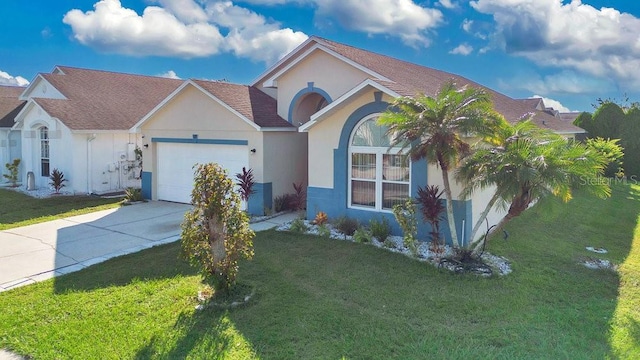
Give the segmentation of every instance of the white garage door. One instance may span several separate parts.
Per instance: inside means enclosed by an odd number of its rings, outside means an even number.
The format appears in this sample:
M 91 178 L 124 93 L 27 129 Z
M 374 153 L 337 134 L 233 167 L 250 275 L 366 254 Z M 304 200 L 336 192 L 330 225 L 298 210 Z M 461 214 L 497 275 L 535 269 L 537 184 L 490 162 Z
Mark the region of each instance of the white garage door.
M 231 145 L 172 143 L 157 143 L 157 162 L 158 166 L 157 183 L 157 196 L 159 200 L 164 200 L 183 203 L 190 203 L 190 197 L 193 186 L 194 170 L 194 164 L 217 163 L 227 170 L 229 176 L 235 180 L 235 174 L 241 172 L 243 166 L 248 168 L 248 151 L 247 146 Z

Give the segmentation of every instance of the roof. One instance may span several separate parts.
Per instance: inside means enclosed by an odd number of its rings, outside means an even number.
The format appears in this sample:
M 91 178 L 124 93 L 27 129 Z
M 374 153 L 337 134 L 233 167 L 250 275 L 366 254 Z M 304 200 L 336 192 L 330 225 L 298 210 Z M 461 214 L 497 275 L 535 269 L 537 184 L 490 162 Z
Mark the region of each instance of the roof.
M 19 100 L 19 96 L 25 89 L 24 87 L 14 86 L 0 86 L 0 128 L 11 128 L 14 124 L 14 120 L 16 116 L 22 109 L 26 103 L 26 101 Z
M 45 110 L 49 115 L 58 119 L 72 130 L 128 130 L 159 103 L 182 84 L 183 80 L 120 73 L 104 71 L 58 66 L 53 73 L 40 75 L 67 98 L 65 99 L 32 98 L 32 100 Z
M 371 78 L 401 96 L 415 96 L 418 92 L 432 97 L 437 94 L 443 84 L 453 79 L 458 86 L 470 86 L 483 88 L 491 94 L 495 109 L 509 121 L 514 122 L 529 114 L 534 114 L 533 121 L 539 126 L 563 133 L 582 133 L 584 130 L 543 111 L 536 110 L 533 101 L 516 100 L 461 76 L 397 59 L 392 57 L 372 52 L 315 36 L 313 36 L 296 50 L 300 52 L 308 50 L 314 44 L 318 44 L 346 59 L 369 70 Z M 295 57 L 287 56 L 261 76 L 260 80 L 273 75 L 296 60 Z M 375 73 L 381 75 L 376 77 Z
M 191 80 L 196 84 L 223 102 L 249 120 L 261 127 L 292 127 L 292 125 L 277 114 L 277 104 L 276 100 L 254 86 L 241 85 L 224 82 L 197 80 Z

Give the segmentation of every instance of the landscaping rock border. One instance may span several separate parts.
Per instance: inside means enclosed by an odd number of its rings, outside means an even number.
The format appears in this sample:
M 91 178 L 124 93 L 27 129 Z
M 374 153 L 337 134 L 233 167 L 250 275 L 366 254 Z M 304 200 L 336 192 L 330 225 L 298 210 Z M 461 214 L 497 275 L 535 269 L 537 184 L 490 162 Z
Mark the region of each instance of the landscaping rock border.
M 427 242 L 419 242 L 416 255 L 404 246 L 403 238 L 400 236 L 390 236 L 387 240 L 387 244 L 379 241 L 374 237 L 370 244 L 388 251 L 399 253 L 422 262 L 428 262 L 434 266 L 447 269 L 454 272 L 458 272 L 455 265 L 446 265 L 440 260 L 455 255 L 452 247 L 445 245 L 442 253 L 436 253 L 432 252 Z M 491 273 L 479 273 L 479 275 L 490 276 L 494 273 L 501 276 L 506 275 L 512 272 L 510 263 L 506 258 L 484 252 L 481 257 L 482 261 L 492 269 Z M 344 234 L 339 231 L 330 224 L 325 224 L 330 231 L 329 238 L 337 240 L 348 241 L 354 241 L 353 237 Z M 303 220 L 307 229 L 306 234 L 319 236 L 319 227 L 308 220 Z M 293 221 L 289 221 L 281 225 L 276 228 L 277 231 L 289 231 Z M 387 246 L 391 244 L 394 246 Z

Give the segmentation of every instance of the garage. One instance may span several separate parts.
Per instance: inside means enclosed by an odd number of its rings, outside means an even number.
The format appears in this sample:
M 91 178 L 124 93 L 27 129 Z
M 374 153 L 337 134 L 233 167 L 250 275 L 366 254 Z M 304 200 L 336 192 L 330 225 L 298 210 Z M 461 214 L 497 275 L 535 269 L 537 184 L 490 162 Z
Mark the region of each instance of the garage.
M 157 200 L 162 200 L 183 203 L 189 203 L 193 184 L 194 164 L 217 163 L 227 170 L 229 175 L 233 178 L 235 174 L 241 172 L 243 167 L 248 167 L 248 149 L 246 145 L 207 144 L 198 143 L 157 143 Z

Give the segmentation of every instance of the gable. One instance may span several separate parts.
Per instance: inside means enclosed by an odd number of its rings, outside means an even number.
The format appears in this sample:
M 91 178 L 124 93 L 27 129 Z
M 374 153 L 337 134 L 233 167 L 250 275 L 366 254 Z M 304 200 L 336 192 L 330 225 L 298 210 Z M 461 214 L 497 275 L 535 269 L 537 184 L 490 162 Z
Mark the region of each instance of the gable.
M 313 51 L 275 79 L 277 85 L 278 115 L 286 119 L 288 118 L 289 109 L 292 101 L 299 92 L 311 86 L 328 94 L 333 99 L 337 98 L 351 89 L 370 76 L 363 71 L 356 68 L 347 63 L 324 51 L 319 49 Z
M 256 129 L 231 111 L 191 84 L 188 84 L 172 97 L 161 107 L 151 114 L 140 127 L 143 133 L 149 130 L 166 132 L 166 136 L 183 137 L 190 137 L 195 133 L 202 131 L 255 131 Z
M 27 100 L 30 98 L 38 98 L 61 99 L 66 99 L 66 97 L 57 89 L 41 75 L 39 74 L 36 78 L 24 91 L 20 97 L 21 100 Z

